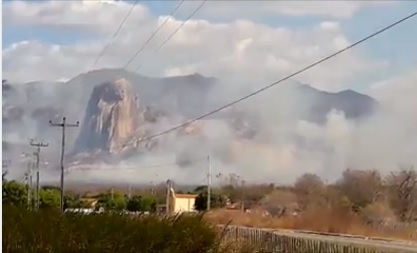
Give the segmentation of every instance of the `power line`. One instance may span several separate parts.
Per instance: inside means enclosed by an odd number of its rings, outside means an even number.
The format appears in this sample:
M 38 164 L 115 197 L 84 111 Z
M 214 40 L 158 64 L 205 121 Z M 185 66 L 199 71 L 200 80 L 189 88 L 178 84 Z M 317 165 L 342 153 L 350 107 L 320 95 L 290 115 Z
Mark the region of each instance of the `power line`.
M 327 61 L 336 56 L 344 52 L 349 50 L 362 43 L 384 32 L 417 15 L 417 11 L 381 29 L 363 38 L 336 52 L 313 63 L 285 77 L 251 93 L 245 96 L 233 101 L 205 114 L 187 121 L 181 124 L 168 129 L 158 133 L 150 136 L 137 139 L 135 143 L 137 143 L 150 140 L 169 133 L 185 127 L 185 126 L 214 114 L 238 103 L 262 92 L 273 87 L 278 84 L 304 72 L 322 63 Z M 120 147 L 126 147 L 126 144 Z
M 118 34 L 132 12 L 139 0 L 136 0 L 133 4 L 124 18 L 116 30 L 113 35 L 108 42 L 104 47 L 99 55 L 94 62 L 92 68 L 93 69 L 105 53 L 108 48 L 111 44 L 112 42 Z
M 172 39 L 186 23 L 187 22 L 200 10 L 207 1 L 208 0 L 203 0 L 197 8 L 186 18 L 174 32 L 170 34 L 166 40 L 162 43 L 161 42 L 160 46 L 153 52 L 156 53 Z M 138 71 L 142 66 L 143 65 L 139 65 L 137 69 L 134 71 Z
M 50 125 L 53 126 L 57 127 L 61 127 L 62 131 L 61 150 L 61 159 L 60 161 L 61 165 L 61 169 L 60 188 L 60 205 L 61 211 L 63 214 L 64 210 L 64 165 L 65 145 L 65 137 L 66 127 L 76 127 L 80 126 L 78 121 L 74 124 L 70 124 L 66 122 L 66 117 L 63 117 L 61 123 L 54 123 L 51 121 L 49 121 Z
M 35 209 L 37 210 L 39 209 L 40 201 L 40 194 L 39 196 L 40 190 L 40 165 L 39 167 L 40 162 L 40 158 L 41 148 L 46 147 L 50 146 L 49 145 L 48 143 L 38 142 L 34 142 L 34 140 L 30 140 L 30 145 L 35 147 L 37 148 L 34 154 L 36 158 L 36 180 L 35 199 Z
M 199 6 L 188 16 L 174 32 L 158 47 L 155 52 L 157 52 L 174 37 L 179 30 L 184 26 L 186 22 L 190 20 L 203 6 L 207 1 L 208 0 L 203 0 Z
M 165 18 L 165 19 L 155 30 L 151 35 L 135 53 L 125 64 L 123 67 L 123 69 L 127 67 L 144 49 L 149 43 L 156 35 L 165 25 L 168 21 L 170 17 L 171 16 L 179 9 L 184 2 L 184 0 L 181 0 L 169 15 L 169 16 Z

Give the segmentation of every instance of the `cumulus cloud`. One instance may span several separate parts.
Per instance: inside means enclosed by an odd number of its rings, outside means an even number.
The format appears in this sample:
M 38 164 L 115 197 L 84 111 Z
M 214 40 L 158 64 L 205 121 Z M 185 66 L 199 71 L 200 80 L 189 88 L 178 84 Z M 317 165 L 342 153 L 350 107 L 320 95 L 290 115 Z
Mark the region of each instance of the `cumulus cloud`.
M 328 115 L 326 123 L 322 126 L 295 118 L 302 100 L 289 94 L 286 101 L 277 101 L 272 91 L 238 106 L 260 117 L 260 135 L 256 142 L 234 141 L 231 132 L 223 123 L 205 123 L 205 140 L 181 139 L 170 136 L 163 148 L 138 161 L 130 161 L 139 167 L 167 159 L 172 152 L 193 147 L 192 157 L 198 157 L 210 153 L 231 153 L 232 163 L 222 160 L 219 154 L 213 162 L 214 172 L 237 172 L 249 181 L 263 181 L 286 182 L 305 172 L 317 173 L 334 180 L 346 167 L 369 168 L 374 167 L 385 171 L 396 168 L 397 162 L 416 163 L 417 126 L 415 119 L 417 105 L 413 97 L 417 77 L 414 73 L 372 85 L 369 93 L 376 97 L 382 104 L 381 110 L 368 120 L 357 122 L 348 121 L 341 112 L 333 111 Z M 183 21 L 172 17 L 150 45 L 128 68 L 134 70 L 140 65 L 142 74 L 154 76 L 184 75 L 196 72 L 220 78 L 226 85 L 235 87 L 221 90 L 231 98 L 231 89 L 236 97 L 240 87 L 254 89 L 276 80 L 340 49 L 351 43 L 335 18 L 348 18 L 361 8 L 381 2 L 371 1 L 343 1 L 321 3 L 293 1 L 256 3 L 247 1 L 236 3 L 212 1 L 204 9 L 205 18 L 215 9 L 223 15 L 247 11 L 289 15 L 314 15 L 328 17 L 329 21 L 320 22 L 309 28 L 292 28 L 262 24 L 246 19 L 218 22 L 202 19 L 190 20 L 164 48 L 155 55 L 154 51 Z M 88 70 L 118 24 L 131 6 L 126 2 L 94 3 L 87 1 L 23 2 L 16 1 L 5 5 L 5 23 L 17 25 L 37 25 L 79 29 L 94 34 L 96 39 L 65 45 L 56 45 L 35 41 L 18 42 L 3 50 L 4 74 L 9 80 L 25 81 L 36 80 L 58 80 L 70 78 Z M 352 50 L 297 77 L 299 81 L 327 90 L 338 90 L 347 86 L 352 79 L 370 71 L 381 70 L 383 63 L 372 60 L 356 51 Z M 138 5 L 128 21 L 97 67 L 121 67 L 166 17 L 156 17 L 144 6 Z M 147 171 L 83 173 L 83 178 L 132 180 L 154 177 Z M 204 164 L 190 170 L 178 167 L 161 169 L 159 173 L 189 182 L 204 175 L 206 168 Z M 155 129 L 164 130 L 178 122 L 166 122 Z
M 206 6 L 202 11 L 203 14 L 207 16 L 214 16 L 226 19 L 247 17 L 256 18 L 262 18 L 280 15 L 297 17 L 304 16 L 317 16 L 327 18 L 345 19 L 353 16 L 357 11 L 371 6 L 395 4 L 394 2 L 382 1 L 298 1 L 238 1 L 234 0 L 230 1 L 218 1 L 209 1 Z M 190 10 L 199 3 L 195 3 L 194 5 L 189 5 L 185 8 Z
M 215 76 L 231 83 L 248 82 L 263 86 L 267 83 L 291 73 L 348 45 L 350 41 L 345 35 L 336 21 L 323 22 L 310 29 L 304 28 L 292 29 L 280 26 L 275 27 L 247 20 L 238 20 L 222 23 L 216 23 L 201 19 L 189 20 L 171 41 L 156 54 L 155 50 L 183 21 L 171 17 L 165 26 L 144 51 L 127 68 L 135 71 L 140 65 L 140 72 L 152 76 L 201 73 L 207 76 Z M 33 80 L 57 80 L 68 79 L 82 72 L 88 71 L 95 59 L 109 40 L 110 34 L 98 36 L 96 40 L 83 41 L 67 45 L 56 45 L 33 41 L 18 42 L 3 50 L 4 74 L 10 80 L 24 81 Z M 127 2 L 107 3 L 86 3 L 89 1 L 65 1 L 25 2 L 14 1 L 5 5 L 5 23 L 31 24 L 82 27 L 92 32 L 111 33 L 130 7 Z M 155 29 L 166 17 L 153 16 L 145 6 L 138 5 L 122 30 L 96 67 L 122 67 Z M 338 90 L 348 83 L 351 78 L 382 67 L 381 63 L 362 57 L 354 50 L 342 55 L 328 63 L 322 65 L 297 77 L 299 81 L 313 84 L 320 88 L 328 90 Z

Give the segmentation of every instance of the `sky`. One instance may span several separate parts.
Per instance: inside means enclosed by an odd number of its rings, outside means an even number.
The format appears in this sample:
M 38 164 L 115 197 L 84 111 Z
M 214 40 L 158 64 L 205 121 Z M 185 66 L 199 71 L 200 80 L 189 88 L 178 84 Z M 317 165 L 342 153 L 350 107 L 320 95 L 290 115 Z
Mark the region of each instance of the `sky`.
M 207 76 L 214 76 L 233 83 L 244 81 L 256 83 L 259 87 L 264 86 L 324 57 L 417 10 L 417 1 L 214 1 L 209 0 L 195 16 L 185 24 L 177 34 L 159 51 L 154 51 L 202 1 L 189 0 L 184 2 L 178 10 L 142 52 L 126 68 L 150 76 L 166 76 L 191 74 L 197 72 Z M 157 27 L 172 11 L 179 1 L 139 1 L 119 33 L 110 43 L 108 49 L 96 65 L 92 64 L 112 36 L 121 21 L 126 15 L 134 1 L 101 1 L 97 0 L 81 1 L 3 1 L 3 77 L 14 82 L 26 82 L 40 80 L 68 80 L 82 73 L 99 68 L 121 68 L 127 61 L 143 44 Z M 417 18 L 408 21 L 389 31 L 330 61 L 294 78 L 299 81 L 323 90 L 332 91 L 351 89 L 370 94 L 379 83 L 411 74 L 416 70 L 417 54 L 413 54 L 417 40 Z
M 170 14 L 179 1 L 139 1 L 116 37 L 112 36 L 132 6 L 132 1 L 32 1 L 3 1 L 3 10 L 3 78 L 15 83 L 38 81 L 68 80 L 82 73 L 101 68 L 122 68 L 127 64 L 126 69 L 147 76 L 163 77 L 199 73 L 205 76 L 217 77 L 227 85 L 261 88 L 337 51 L 412 13 L 417 11 L 417 1 L 221 1 L 209 0 L 179 31 L 163 48 L 156 50 L 183 22 L 202 1 L 184 1 L 176 13 Z M 336 149 L 334 156 L 315 150 L 306 152 L 292 144 L 277 147 L 279 152 L 271 155 L 274 167 L 293 168 L 295 173 L 322 167 L 324 163 L 337 163 L 340 168 L 346 168 L 344 161 L 351 160 L 364 167 L 393 168 L 399 161 L 416 165 L 417 65 L 417 16 L 372 39 L 293 78 L 296 81 L 307 84 L 321 90 L 334 92 L 349 89 L 370 95 L 383 105 L 380 113 L 359 126 L 346 120 L 343 115 L 330 114 L 324 127 L 300 122 L 294 129 L 314 142 L 319 139 L 329 143 Z M 138 56 L 129 61 L 155 30 L 167 18 L 166 24 Z M 280 101 L 264 100 L 255 100 L 260 112 L 264 112 Z M 279 121 L 269 114 L 265 114 L 271 128 L 275 127 Z M 107 49 L 98 62 L 93 64 L 107 44 Z M 252 169 L 250 161 L 242 161 L 248 164 L 248 169 Z M 251 157 L 249 150 L 243 157 Z M 276 139 L 287 136 L 276 135 Z

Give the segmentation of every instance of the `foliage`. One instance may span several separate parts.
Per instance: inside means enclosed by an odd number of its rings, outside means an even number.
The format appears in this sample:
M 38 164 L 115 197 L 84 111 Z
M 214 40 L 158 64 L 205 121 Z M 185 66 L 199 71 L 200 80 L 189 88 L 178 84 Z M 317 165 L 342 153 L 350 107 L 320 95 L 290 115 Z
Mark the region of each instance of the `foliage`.
M 118 211 L 123 210 L 126 208 L 126 204 L 127 204 L 125 196 L 122 194 L 117 192 L 115 193 L 108 192 L 105 194 L 103 194 L 99 197 L 98 202 L 98 207 L 102 207 L 106 209 L 107 210 L 111 210 Z
M 40 194 L 39 192 L 40 202 L 40 208 L 58 208 L 60 205 L 60 191 L 58 191 L 54 189 L 41 189 Z
M 197 211 L 203 211 L 207 209 L 207 200 L 208 196 L 207 195 L 207 191 L 199 193 L 195 200 L 195 206 L 194 206 Z M 226 202 L 226 198 L 223 196 L 218 194 L 212 193 L 211 196 L 210 200 L 211 202 L 210 204 L 211 208 L 220 208 L 225 206 Z
M 147 212 L 154 212 L 156 211 L 157 203 L 157 199 L 149 196 L 145 196 L 143 197 L 139 195 L 135 195 L 128 200 L 127 203 L 126 210 L 134 212 L 138 211 Z
M 167 218 L 150 215 L 135 217 L 108 213 L 88 215 L 76 214 L 61 215 L 57 210 L 43 209 L 36 213 L 27 211 L 23 208 L 9 207 L 3 208 L 3 252 L 37 252 L 41 253 L 56 252 L 130 252 L 153 253 L 157 252 L 186 253 L 216 253 L 219 246 L 219 233 L 200 215 L 185 215 Z
M 15 181 L 5 181 L 3 177 L 2 202 L 3 204 L 16 205 L 25 205 L 27 202 L 27 189 L 24 185 L 19 183 Z

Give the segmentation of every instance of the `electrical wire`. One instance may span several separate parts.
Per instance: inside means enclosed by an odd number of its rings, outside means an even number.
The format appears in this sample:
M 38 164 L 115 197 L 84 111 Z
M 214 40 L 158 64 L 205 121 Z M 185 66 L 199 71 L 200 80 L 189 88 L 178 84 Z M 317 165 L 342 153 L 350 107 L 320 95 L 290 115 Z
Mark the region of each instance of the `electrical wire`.
M 133 10 L 139 1 L 140 0 L 135 0 L 135 1 L 122 21 L 116 30 L 113 35 L 108 42 L 103 48 L 101 52 L 95 60 L 91 69 L 93 69 L 101 58 L 102 58 L 109 47 L 115 38 L 118 34 L 125 23 L 133 11 Z
M 184 2 L 186 0 L 181 0 L 173 10 L 165 19 L 155 30 L 151 35 L 143 44 L 125 64 L 123 67 L 123 69 L 127 67 L 144 49 L 149 43 L 156 35 L 165 25 L 167 23 L 171 16 L 173 16 L 176 12 L 181 6 Z
M 178 125 L 153 135 L 152 135 L 138 139 L 135 143 L 146 141 L 156 138 L 169 133 L 185 127 L 192 123 L 207 117 L 225 109 L 238 103 L 249 98 L 254 96 L 283 82 L 308 70 L 324 62 L 325 62 L 338 55 L 353 48 L 358 45 L 398 25 L 416 16 L 417 12 L 411 14 L 365 37 L 344 48 L 309 65 L 283 78 L 272 83 L 249 94 L 222 106 L 216 109 Z M 122 147 L 128 146 L 126 144 Z
M 202 8 L 207 1 L 208 0 L 203 0 L 197 8 L 183 21 L 178 28 L 168 36 L 166 40 L 161 43 L 160 46 L 155 49 L 154 53 L 156 53 L 169 42 L 190 19 Z M 142 66 L 143 65 L 139 65 L 137 69 L 135 71 L 137 72 Z
M 161 44 L 155 51 L 156 52 L 157 52 L 171 40 L 185 24 L 188 21 L 200 10 L 207 1 L 208 0 L 203 0 L 199 6 L 188 16 L 174 32 L 162 43 Z

